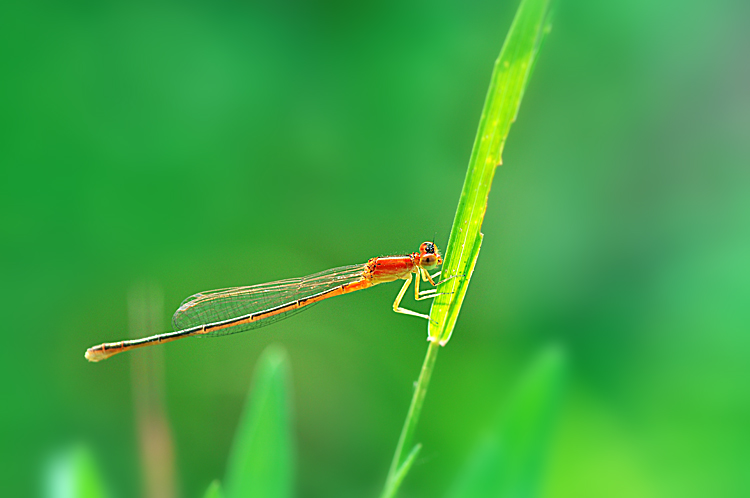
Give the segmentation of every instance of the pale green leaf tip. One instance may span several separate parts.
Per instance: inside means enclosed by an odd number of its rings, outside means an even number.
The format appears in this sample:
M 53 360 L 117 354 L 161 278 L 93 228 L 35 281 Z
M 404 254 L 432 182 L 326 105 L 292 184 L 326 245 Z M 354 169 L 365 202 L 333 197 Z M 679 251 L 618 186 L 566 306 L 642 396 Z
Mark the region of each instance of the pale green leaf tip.
M 282 346 L 275 344 L 270 344 L 264 351 L 259 359 L 259 363 L 260 367 L 276 369 L 288 362 L 288 356 L 286 351 Z
M 103 498 L 109 495 L 95 458 L 89 447 L 81 444 L 73 446 L 54 458 L 51 462 L 46 474 L 46 496 L 54 498 L 58 497 L 77 496 L 95 498 Z
M 212 481 L 203 496 L 203 498 L 222 498 L 224 497 L 221 486 L 219 479 Z

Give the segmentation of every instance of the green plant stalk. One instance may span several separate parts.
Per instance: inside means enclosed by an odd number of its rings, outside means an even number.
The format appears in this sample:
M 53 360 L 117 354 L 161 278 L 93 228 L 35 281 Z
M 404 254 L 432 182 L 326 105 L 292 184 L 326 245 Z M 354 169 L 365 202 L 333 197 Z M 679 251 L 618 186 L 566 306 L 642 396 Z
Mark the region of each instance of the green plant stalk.
M 407 457 L 406 453 L 409 449 L 413 440 L 413 436 L 419 417 L 440 346 L 435 342 L 430 342 L 428 348 L 406 418 L 389 471 L 381 498 L 389 498 L 394 497 L 400 483 L 409 469 L 404 466 L 409 465 L 414 460 Z M 401 466 L 405 467 L 402 473 Z
M 388 474 L 382 498 L 392 498 L 409 469 L 418 450 L 417 447 L 408 454 L 439 349 L 447 343 L 451 336 L 477 260 L 483 237 L 480 231 L 487 205 L 487 200 L 496 168 L 502 161 L 502 151 L 511 125 L 515 119 L 538 52 L 545 35 L 549 32 L 550 0 L 522 0 L 494 67 L 472 153 L 450 236 L 442 269 L 443 283 L 438 286 L 438 295 L 432 304 L 428 329 L 429 346 L 411 403 Z

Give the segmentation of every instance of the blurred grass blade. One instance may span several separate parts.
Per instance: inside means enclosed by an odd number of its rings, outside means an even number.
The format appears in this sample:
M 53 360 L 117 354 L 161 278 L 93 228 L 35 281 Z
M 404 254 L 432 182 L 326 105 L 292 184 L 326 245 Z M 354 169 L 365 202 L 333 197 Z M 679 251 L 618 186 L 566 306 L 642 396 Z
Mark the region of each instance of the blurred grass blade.
M 448 498 L 480 497 L 517 498 L 529 498 L 538 496 L 542 485 L 544 465 L 550 446 L 554 423 L 560 410 L 560 402 L 565 370 L 564 356 L 558 348 L 550 348 L 539 355 L 517 387 L 504 413 L 492 434 L 482 440 L 462 471 L 448 494 Z
M 223 494 L 221 486 L 219 480 L 214 480 L 209 486 L 203 496 L 203 498 L 223 498 Z
M 101 498 L 109 496 L 104 486 L 103 480 L 91 451 L 86 446 L 77 446 L 67 451 L 53 461 L 48 474 L 46 495 L 50 498 Z
M 462 276 L 445 281 L 437 289 L 441 294 L 433 301 L 428 329 L 428 340 L 440 342 L 443 346 L 449 339 L 456 322 L 479 248 L 480 231 L 496 166 L 501 163 L 502 152 L 511 124 L 515 119 L 539 49 L 544 37 L 549 31 L 549 0 L 522 0 L 493 70 L 490 85 L 482 113 L 468 169 L 451 232 L 442 269 L 442 277 Z
M 294 464 L 289 401 L 289 369 L 286 353 L 278 347 L 272 346 L 265 350 L 258 362 L 249 397 L 235 437 L 227 469 L 225 493 L 228 498 L 283 498 L 292 496 L 294 485 Z
M 140 453 L 140 460 L 143 487 L 142 496 L 146 498 L 173 498 L 178 496 L 173 438 L 165 403 L 165 374 L 163 350 L 159 348 L 149 348 L 140 354 L 130 356 L 133 400 Z M 131 288 L 128 294 L 128 326 L 131 338 L 144 337 L 159 333 L 161 329 L 161 319 L 163 315 L 163 293 L 159 285 L 142 283 Z

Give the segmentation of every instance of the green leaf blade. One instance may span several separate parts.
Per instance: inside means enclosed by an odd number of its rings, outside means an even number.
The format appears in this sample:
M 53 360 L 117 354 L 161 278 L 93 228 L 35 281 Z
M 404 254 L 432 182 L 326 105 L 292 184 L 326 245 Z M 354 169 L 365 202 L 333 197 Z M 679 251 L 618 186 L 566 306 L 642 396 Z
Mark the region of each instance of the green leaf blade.
M 287 355 L 281 348 L 270 346 L 262 355 L 258 362 L 247 404 L 235 437 L 227 470 L 225 494 L 228 498 L 249 498 L 253 497 L 286 498 L 293 496 L 294 478 L 294 457 L 289 400 L 289 369 Z
M 566 366 L 565 357 L 559 349 L 551 348 L 540 353 L 516 387 L 506 409 L 491 433 L 478 444 L 447 496 L 451 498 L 490 496 L 501 498 L 531 498 L 539 495 L 544 477 L 544 468 L 551 445 L 555 423 L 560 413 Z
M 220 482 L 218 480 L 214 480 L 209 486 L 203 496 L 203 498 L 222 498 L 224 497 L 221 486 Z
M 430 314 L 431 319 L 428 328 L 428 340 L 445 345 L 452 334 L 481 245 L 481 228 L 487 205 L 487 201 L 497 165 L 501 164 L 504 145 L 512 123 L 515 119 L 542 41 L 549 30 L 550 0 L 522 0 L 493 70 L 491 81 L 474 144 L 468 169 L 448 243 L 442 273 L 444 279 L 451 278 L 438 285 L 438 295 L 433 302 Z

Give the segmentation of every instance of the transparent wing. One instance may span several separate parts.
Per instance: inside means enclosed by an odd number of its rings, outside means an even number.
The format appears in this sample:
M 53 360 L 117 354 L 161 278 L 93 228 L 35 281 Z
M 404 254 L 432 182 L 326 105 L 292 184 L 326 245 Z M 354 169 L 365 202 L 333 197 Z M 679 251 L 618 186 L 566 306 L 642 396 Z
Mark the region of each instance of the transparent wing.
M 335 268 L 307 276 L 251 286 L 227 288 L 203 292 L 191 296 L 184 300 L 173 316 L 172 325 L 176 331 L 248 315 L 271 309 L 297 300 L 306 298 L 345 284 L 361 280 L 367 265 L 363 264 Z M 211 336 L 227 335 L 261 327 L 288 317 L 311 307 L 305 306 L 260 320 L 220 330 L 206 335 Z

